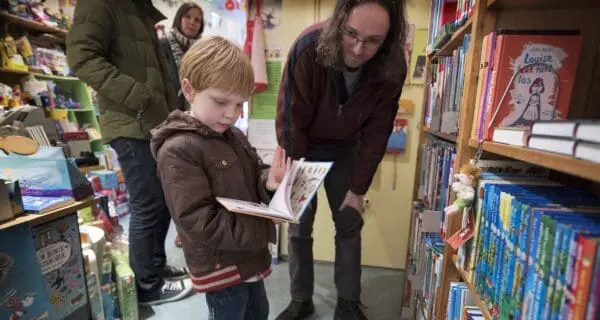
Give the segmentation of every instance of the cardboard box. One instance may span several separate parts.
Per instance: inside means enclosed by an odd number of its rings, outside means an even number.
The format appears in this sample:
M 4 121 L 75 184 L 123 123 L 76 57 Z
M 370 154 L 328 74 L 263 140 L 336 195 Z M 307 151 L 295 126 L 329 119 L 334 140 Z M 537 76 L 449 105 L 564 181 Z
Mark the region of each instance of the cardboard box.
M 0 221 L 8 220 L 13 218 L 24 213 L 23 205 L 23 202 L 18 181 L 8 181 L 0 179 Z
M 116 250 L 112 250 L 111 255 L 113 264 L 115 279 L 117 286 L 118 299 L 122 320 L 138 320 L 139 318 L 137 295 L 135 279 L 135 276 L 128 263 L 128 256 L 126 253 Z

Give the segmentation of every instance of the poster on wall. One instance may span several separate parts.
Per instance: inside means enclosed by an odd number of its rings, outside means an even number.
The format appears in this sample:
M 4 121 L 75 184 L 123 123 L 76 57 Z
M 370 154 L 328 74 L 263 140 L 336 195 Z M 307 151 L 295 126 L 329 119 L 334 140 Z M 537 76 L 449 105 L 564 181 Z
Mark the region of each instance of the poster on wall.
M 392 132 L 389 137 L 387 146 L 386 151 L 388 153 L 404 153 L 406 148 L 407 139 L 408 133 L 408 120 L 401 118 L 396 118 L 394 123 L 394 127 Z
M 282 33 L 279 27 L 281 25 L 282 5 L 282 0 L 253 0 L 250 9 L 250 19 L 252 19 L 257 13 L 256 7 L 257 1 L 260 7 L 259 10 L 265 37 L 265 53 L 267 60 L 281 60 L 281 42 Z
M 424 84 L 425 76 L 426 52 L 427 43 L 428 31 L 427 29 L 416 29 L 414 33 L 412 52 L 409 67 L 410 65 L 409 74 L 409 83 L 414 84 Z

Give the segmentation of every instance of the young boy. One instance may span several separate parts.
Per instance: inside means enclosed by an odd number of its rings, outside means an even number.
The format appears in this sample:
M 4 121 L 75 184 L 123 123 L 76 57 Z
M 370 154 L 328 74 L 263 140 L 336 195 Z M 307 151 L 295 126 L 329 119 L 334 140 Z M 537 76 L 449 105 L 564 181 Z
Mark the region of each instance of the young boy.
M 242 132 L 233 126 L 241 112 L 242 106 L 254 90 L 253 71 L 249 60 L 239 47 L 221 37 L 206 37 L 194 44 L 184 56 L 181 63 L 182 90 L 191 107 L 189 112 L 173 111 L 165 122 L 154 130 L 151 145 L 153 153 L 157 161 L 158 172 L 164 191 L 166 201 L 181 238 L 186 261 L 196 291 L 205 293 L 211 320 L 268 319 L 269 307 L 263 280 L 270 273 L 271 258 L 267 243 L 275 241 L 275 227 L 272 220 L 229 212 L 217 203 L 214 197 L 226 197 L 255 202 L 267 203 L 281 181 L 289 164 L 282 149 L 278 149 L 271 168 L 264 167 L 259 157 Z

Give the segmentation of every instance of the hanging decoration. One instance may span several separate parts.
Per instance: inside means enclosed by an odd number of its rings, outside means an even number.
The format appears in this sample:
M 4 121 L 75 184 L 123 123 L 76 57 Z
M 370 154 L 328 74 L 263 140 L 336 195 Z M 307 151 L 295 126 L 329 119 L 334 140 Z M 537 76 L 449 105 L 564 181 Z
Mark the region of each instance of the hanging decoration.
M 244 46 L 245 53 L 250 56 L 255 77 L 255 94 L 263 91 L 267 89 L 268 85 L 267 68 L 265 54 L 265 42 L 263 26 L 260 13 L 261 4 L 260 0 L 256 0 L 255 5 L 256 12 L 254 14 L 254 19 L 248 18 L 247 23 L 247 31 L 246 42 Z

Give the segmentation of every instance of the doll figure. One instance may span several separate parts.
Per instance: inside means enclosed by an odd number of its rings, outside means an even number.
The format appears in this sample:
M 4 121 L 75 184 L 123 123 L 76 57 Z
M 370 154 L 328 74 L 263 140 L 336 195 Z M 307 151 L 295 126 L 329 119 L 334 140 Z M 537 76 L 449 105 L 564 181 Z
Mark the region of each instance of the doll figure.
M 531 85 L 529 89 L 529 92 L 531 95 L 521 115 L 518 119 L 514 124 L 518 126 L 530 126 L 532 122 L 540 119 L 541 109 L 541 95 L 545 90 L 544 82 L 542 78 L 536 78 Z
M 454 175 L 454 181 L 451 186 L 456 195 L 456 199 L 453 204 L 443 209 L 445 214 L 449 215 L 461 212 L 466 207 L 472 205 L 475 195 L 475 190 L 480 174 L 480 168 L 479 168 L 472 164 L 465 164 L 460 168 L 459 173 Z

